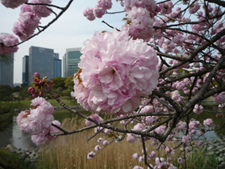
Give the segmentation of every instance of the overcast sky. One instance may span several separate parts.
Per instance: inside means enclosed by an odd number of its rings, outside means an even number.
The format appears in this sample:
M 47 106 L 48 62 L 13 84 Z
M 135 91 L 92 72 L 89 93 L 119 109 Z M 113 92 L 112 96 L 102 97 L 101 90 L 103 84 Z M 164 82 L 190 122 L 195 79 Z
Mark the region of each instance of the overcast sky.
M 69 9 L 53 24 L 46 30 L 39 35 L 28 41 L 20 45 L 19 46 L 19 50 L 15 53 L 14 60 L 14 83 L 22 83 L 22 59 L 24 56 L 29 54 L 29 46 L 35 46 L 49 48 L 54 49 L 54 53 L 59 53 L 60 60 L 64 54 L 67 48 L 71 48 L 82 47 L 83 42 L 88 39 L 92 38 L 95 31 L 112 30 L 100 21 L 103 20 L 116 27 L 121 28 L 122 21 L 124 14 L 110 15 L 106 15 L 102 18 L 98 19 L 95 19 L 95 21 L 88 21 L 83 15 L 83 10 L 87 7 L 93 7 L 97 4 L 97 0 L 75 0 Z M 20 8 L 14 9 L 5 8 L 4 6 L 0 4 L 0 21 L 1 25 L 0 28 L 0 32 L 9 33 L 13 34 L 12 29 L 14 23 L 18 20 L 19 16 Z M 64 6 L 68 0 L 52 0 L 52 4 Z M 118 3 L 114 1 L 113 9 L 110 11 L 118 11 L 122 10 Z M 41 20 L 41 25 L 45 25 L 53 15 L 51 17 L 47 18 Z

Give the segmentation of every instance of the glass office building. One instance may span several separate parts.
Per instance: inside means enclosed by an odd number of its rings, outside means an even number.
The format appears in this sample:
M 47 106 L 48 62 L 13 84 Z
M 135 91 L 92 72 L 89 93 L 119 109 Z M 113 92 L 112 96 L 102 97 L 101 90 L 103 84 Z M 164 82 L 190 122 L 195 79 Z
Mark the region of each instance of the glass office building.
M 29 83 L 27 84 L 31 85 L 33 80 L 34 73 L 37 72 L 39 73 L 41 77 L 47 76 L 49 80 L 53 78 L 54 78 L 54 51 L 55 50 L 51 49 L 40 47 L 31 46 L 29 50 Z
M 80 56 L 82 55 L 80 51 L 81 48 L 69 48 L 71 49 L 66 49 L 66 53 L 63 57 L 63 77 L 67 77 L 73 75 L 79 70 L 78 65 L 78 64 L 80 60 Z
M 62 68 L 61 61 L 60 59 L 54 59 L 54 77 L 62 77 L 62 70 L 61 72 Z
M 12 87 L 13 87 L 13 83 L 14 67 L 14 53 L 12 53 L 5 57 L 10 57 L 6 60 L 8 61 L 4 61 L 4 59 L 0 57 L 0 85 L 8 85 Z
M 22 67 L 23 65 L 22 70 L 22 85 L 20 86 L 24 87 L 27 87 L 28 85 L 28 80 L 29 74 L 28 76 L 29 72 L 29 56 L 25 55 L 23 58 L 23 60 L 22 65 L 23 63 Z

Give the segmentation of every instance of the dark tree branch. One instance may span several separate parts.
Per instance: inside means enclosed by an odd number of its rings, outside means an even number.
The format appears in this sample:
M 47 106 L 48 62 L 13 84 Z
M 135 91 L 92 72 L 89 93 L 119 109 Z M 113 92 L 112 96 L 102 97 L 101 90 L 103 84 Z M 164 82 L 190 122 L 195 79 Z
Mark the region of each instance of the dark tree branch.
M 217 5 L 225 7 L 225 1 L 217 0 L 204 0 L 207 1 L 211 3 L 217 4 Z
M 145 165 L 149 167 L 151 169 L 153 169 L 149 164 L 147 161 L 147 155 L 148 157 L 147 153 L 145 143 L 144 137 L 142 136 L 141 135 L 142 144 L 144 155 L 144 159 Z

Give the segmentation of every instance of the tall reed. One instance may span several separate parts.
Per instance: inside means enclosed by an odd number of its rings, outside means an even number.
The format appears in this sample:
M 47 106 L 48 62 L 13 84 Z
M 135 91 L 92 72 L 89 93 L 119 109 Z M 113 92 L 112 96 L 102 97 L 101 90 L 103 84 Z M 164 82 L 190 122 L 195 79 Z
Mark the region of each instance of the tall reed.
M 136 164 L 137 165 L 141 166 L 137 160 L 132 159 L 132 155 L 138 150 L 140 154 L 141 147 L 141 143 L 139 142 L 132 144 L 127 143 L 126 139 L 118 143 L 114 141 L 109 145 L 104 148 L 103 150 L 96 152 L 98 154 L 92 159 L 87 159 L 87 155 L 90 151 L 94 151 L 94 147 L 98 144 L 103 148 L 104 146 L 96 142 L 99 136 L 93 137 L 90 141 L 86 141 L 93 135 L 93 130 L 80 133 L 66 136 L 62 136 L 53 141 L 47 146 L 42 148 L 38 166 L 39 169 L 70 169 L 74 168 L 81 169 L 125 169 L 133 168 Z M 71 119 L 67 119 L 63 121 L 63 126 L 69 130 L 75 129 L 81 126 L 80 121 L 75 118 Z M 110 142 L 113 139 L 111 138 L 106 139 Z M 144 164 L 141 165 L 144 166 Z
M 95 137 L 88 141 L 87 140 L 93 136 L 93 130 L 89 130 L 91 131 L 87 131 L 75 134 L 65 136 L 61 136 L 46 146 L 41 148 L 41 152 L 37 169 L 74 169 L 72 168 L 80 169 L 132 169 L 136 165 L 146 168 L 143 162 L 141 163 L 136 160 L 132 159 L 132 155 L 137 152 L 138 154 L 143 155 L 142 150 L 142 146 L 141 142 L 137 141 L 133 144 L 129 143 L 125 139 L 118 143 L 114 141 L 110 144 L 100 151 L 96 152 L 97 156 L 92 159 L 87 159 L 87 155 L 90 151 L 94 151 L 94 147 L 98 144 L 103 148 L 104 146 L 97 142 L 99 135 Z M 187 154 L 187 160 L 186 167 L 189 169 L 218 169 L 218 160 L 216 160 L 216 156 L 205 156 L 202 150 L 198 150 Z M 84 123 L 81 119 L 75 118 L 70 119 L 64 119 L 62 126 L 69 131 L 80 128 Z M 175 154 L 172 160 L 179 169 L 185 168 L 185 164 L 179 164 L 175 161 L 178 158 L 179 150 L 175 150 Z M 146 146 L 149 152 L 153 151 L 156 147 L 151 146 L 151 142 L 147 140 Z M 160 156 L 167 156 L 164 149 L 160 150 Z M 105 138 L 110 142 L 113 138 Z M 177 143 L 174 142 L 172 147 L 175 147 Z M 150 161 L 150 163 L 154 164 L 154 161 Z

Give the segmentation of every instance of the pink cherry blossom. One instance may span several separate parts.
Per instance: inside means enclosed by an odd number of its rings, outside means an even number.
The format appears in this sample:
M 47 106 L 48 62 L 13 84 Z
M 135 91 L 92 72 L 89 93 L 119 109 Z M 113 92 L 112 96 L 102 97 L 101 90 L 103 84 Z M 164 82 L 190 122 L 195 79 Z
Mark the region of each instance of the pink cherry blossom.
M 98 145 L 96 145 L 94 149 L 96 150 L 94 151 L 100 151 L 101 149 L 102 148 Z
M 199 114 L 203 112 L 204 110 L 203 106 L 201 105 L 196 104 L 194 107 L 193 112 L 197 114 Z
M 199 128 L 201 127 L 201 123 L 200 122 L 195 120 L 191 120 L 189 123 L 189 127 L 190 129 Z
M 21 14 L 27 12 L 31 12 L 32 13 L 33 12 L 33 8 L 32 5 L 23 4 L 23 6 L 22 4 L 20 10 Z
M 156 152 L 154 151 L 152 151 L 150 155 L 152 156 L 150 157 L 155 157 L 156 156 Z
M 94 114 L 89 117 L 97 122 L 101 122 L 104 121 L 98 114 Z M 94 125 L 95 123 L 91 121 L 86 119 L 85 121 L 85 125 L 88 126 Z
M 101 143 L 105 140 L 102 138 L 98 138 L 97 142 L 100 143 Z
M 33 5 L 33 7 L 32 5 L 33 11 L 37 16 L 42 17 L 46 17 L 50 15 L 51 14 L 51 10 L 48 8 L 51 8 L 45 5 Z M 32 0 L 31 3 L 38 3 L 47 4 L 51 4 L 51 0 Z
M 155 0 L 140 0 L 142 1 L 138 0 L 125 0 L 124 3 L 124 7 L 126 11 L 130 10 L 133 8 L 131 7 L 136 7 L 145 8 L 149 12 L 151 17 L 154 17 L 159 10 L 159 9 L 156 4 Z
M 29 0 L 1 0 L 1 3 L 6 7 L 11 8 L 15 8 L 19 6 L 28 1 Z
M 138 159 L 139 155 L 136 153 L 135 152 L 132 156 L 133 159 Z
M 127 135 L 127 141 L 131 143 L 134 143 L 136 140 L 135 136 L 133 134 L 129 133 Z
M 122 29 L 128 31 L 129 35 L 133 37 L 135 39 L 140 38 L 138 39 L 142 39 L 146 41 L 149 41 L 153 34 L 153 20 L 150 16 L 149 18 L 149 12 L 144 8 L 138 7 L 138 8 L 134 6 L 132 9 L 127 12 L 127 24 L 124 25 Z
M 139 166 L 136 165 L 136 167 L 135 165 L 133 169 L 143 169 L 143 167 Z
M 11 53 L 15 52 L 19 49 L 18 48 L 17 46 L 13 46 L 15 45 L 19 42 L 17 38 L 13 35 L 4 33 L 1 33 L 0 36 L 0 55 L 7 55 Z
M 195 13 L 200 9 L 200 5 L 199 5 L 198 1 L 195 1 L 193 5 L 190 6 L 189 11 L 190 14 L 194 14 Z
M 37 99 L 32 100 L 32 104 L 36 105 L 35 106 L 35 108 L 27 111 L 23 111 L 19 114 L 17 118 L 17 122 L 21 130 L 28 133 L 35 135 L 48 132 L 50 126 L 54 118 L 52 114 L 54 110 L 53 106 L 48 102 L 38 97 Z M 40 103 L 41 104 L 36 104 L 36 103 Z
M 106 10 L 106 9 L 102 7 L 97 5 L 97 7 L 96 5 L 93 9 L 93 12 L 96 17 L 100 18 L 105 14 Z
M 27 39 L 28 38 L 33 34 L 35 30 L 38 26 L 40 19 L 40 18 L 33 13 L 31 12 L 23 12 L 25 13 L 21 13 L 20 16 L 19 20 L 14 24 L 13 31 L 22 41 Z
M 154 116 L 147 116 L 145 119 L 145 121 L 147 125 L 151 125 L 155 122 L 157 121 L 158 117 Z
M 183 158 L 179 157 L 177 160 L 178 163 L 181 164 L 184 162 Z
M 222 93 L 217 94 L 210 98 L 215 102 L 218 103 L 222 103 L 225 102 L 225 92 L 220 92 Z
M 49 143 L 51 139 L 52 138 L 44 133 L 43 133 L 36 135 L 32 135 L 31 138 L 32 141 L 38 146 L 44 145 Z
M 169 2 L 160 3 L 159 6 L 161 15 L 162 14 L 168 14 L 172 12 L 173 5 L 172 1 L 167 1 Z
M 41 133 L 37 135 L 33 135 L 31 136 L 31 140 L 38 146 L 44 145 L 49 143 L 52 139 L 56 139 L 57 137 L 58 136 L 54 136 L 52 135 L 59 134 L 60 132 L 60 130 L 53 126 L 50 126 L 49 131 L 46 133 Z M 55 120 L 52 123 L 55 125 L 59 126 L 61 125 L 59 121 Z
M 185 143 L 189 143 L 191 140 L 190 136 L 186 135 L 185 134 L 182 138 L 182 142 Z
M 165 149 L 166 153 L 174 155 L 173 154 L 175 153 L 173 148 L 169 148 L 167 145 Z
M 166 126 L 160 126 L 156 128 L 155 131 L 157 134 L 161 134 L 161 135 L 165 132 L 166 128 Z
M 141 123 L 137 123 L 133 128 L 134 131 L 143 130 L 144 129 L 144 125 Z
M 95 157 L 96 153 L 92 151 L 89 153 L 88 152 L 87 159 L 91 159 Z
M 212 127 L 214 124 L 213 120 L 209 118 L 207 118 L 207 119 L 203 121 L 204 126 L 207 127 Z
M 141 107 L 141 111 L 138 113 L 149 113 L 154 111 L 154 109 L 152 105 L 148 105 L 144 106 L 142 109 Z
M 104 133 L 106 134 L 110 134 L 111 133 L 111 129 L 104 129 Z
M 121 31 L 121 33 L 115 30 L 112 32 L 108 32 L 102 33 L 96 32 L 93 38 L 85 42 L 81 51 L 83 54 L 80 62 L 78 65 L 81 69 L 75 76 L 74 80 L 75 86 L 74 85 L 75 92 L 71 93 L 84 108 L 97 113 L 120 114 L 128 114 L 138 107 L 140 100 L 140 96 L 144 96 L 150 93 L 157 86 L 159 75 L 156 66 L 158 61 L 155 50 L 146 44 L 141 40 L 133 40 L 128 36 L 126 32 Z
M 182 97 L 179 92 L 180 91 L 176 90 L 172 92 L 171 93 L 171 97 L 174 101 L 179 102 L 183 101 L 182 100 Z
M 109 142 L 106 140 L 105 140 L 101 143 L 105 146 L 109 145 Z
M 143 156 L 139 156 L 138 160 L 140 163 L 144 161 L 144 156 L 142 155 Z
M 112 1 L 110 0 L 98 0 L 97 4 L 98 3 L 97 5 L 103 7 L 105 9 L 110 9 L 112 6 Z
M 88 20 L 93 21 L 95 18 L 95 16 L 93 12 L 93 8 L 86 8 L 83 12 L 83 14 Z
M 182 121 L 178 121 L 180 122 L 176 125 L 178 125 L 178 129 L 182 131 L 186 130 L 187 126 L 187 123 Z

